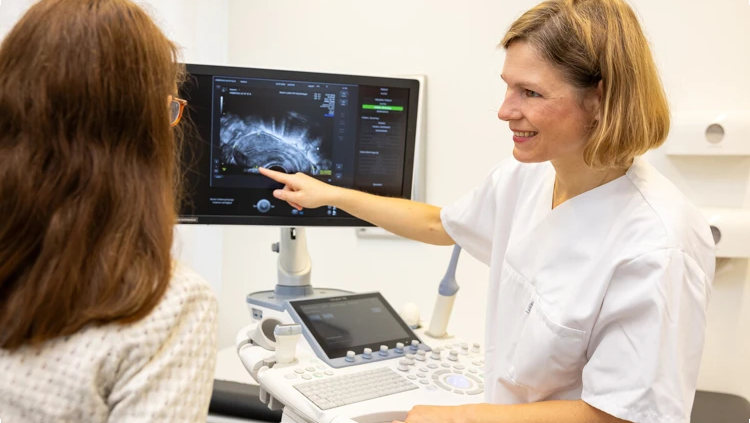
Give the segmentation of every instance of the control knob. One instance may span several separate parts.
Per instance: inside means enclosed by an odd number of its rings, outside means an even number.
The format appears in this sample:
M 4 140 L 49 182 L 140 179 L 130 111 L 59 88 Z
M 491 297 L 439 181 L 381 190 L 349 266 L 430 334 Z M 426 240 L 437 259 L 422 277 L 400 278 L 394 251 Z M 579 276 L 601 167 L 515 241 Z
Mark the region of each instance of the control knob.
M 256 205 L 258 211 L 262 213 L 267 213 L 271 208 L 271 202 L 266 199 L 261 199 Z
M 412 354 L 406 354 L 405 359 L 406 359 L 408 364 L 410 365 L 414 365 L 415 361 L 415 356 Z
M 463 355 L 468 355 L 469 353 L 469 347 L 467 343 L 463 343 L 461 346 L 461 351 L 459 352 Z
M 384 345 L 381 345 L 380 348 L 379 354 L 382 356 L 387 356 L 388 354 L 388 346 Z

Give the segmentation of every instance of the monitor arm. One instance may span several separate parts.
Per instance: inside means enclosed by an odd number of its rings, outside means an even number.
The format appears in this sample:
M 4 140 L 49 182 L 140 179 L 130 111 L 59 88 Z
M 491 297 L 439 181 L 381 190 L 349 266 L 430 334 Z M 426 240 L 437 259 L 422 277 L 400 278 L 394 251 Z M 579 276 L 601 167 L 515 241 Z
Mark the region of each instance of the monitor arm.
M 282 227 L 280 241 L 272 245 L 272 250 L 279 253 L 277 268 L 278 281 L 275 290 L 276 294 L 281 296 L 304 295 L 309 295 L 312 291 L 312 287 L 310 281 L 312 265 L 307 246 L 305 228 L 286 227 Z

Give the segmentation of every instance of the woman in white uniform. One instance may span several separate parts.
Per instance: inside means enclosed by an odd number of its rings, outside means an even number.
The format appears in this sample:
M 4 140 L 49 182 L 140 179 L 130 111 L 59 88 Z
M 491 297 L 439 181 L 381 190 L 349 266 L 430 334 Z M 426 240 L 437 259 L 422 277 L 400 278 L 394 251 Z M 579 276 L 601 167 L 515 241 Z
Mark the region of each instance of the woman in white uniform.
M 663 143 L 669 130 L 669 108 L 646 40 L 631 8 L 621 0 L 551 0 L 536 6 L 513 23 L 501 44 L 507 51 L 502 76 L 509 87 L 498 115 L 513 130 L 513 158 L 500 163 L 476 190 L 447 208 L 376 196 L 326 185 L 303 174 L 285 175 L 263 169 L 262 173 L 286 185 L 274 195 L 298 208 L 332 205 L 404 237 L 440 245 L 457 244 L 490 267 L 485 366 L 486 404 L 457 407 L 415 407 L 407 416 L 408 423 L 435 422 L 632 422 L 689 423 L 704 340 L 707 305 L 714 273 L 714 246 L 708 223 L 675 187 L 639 156 Z

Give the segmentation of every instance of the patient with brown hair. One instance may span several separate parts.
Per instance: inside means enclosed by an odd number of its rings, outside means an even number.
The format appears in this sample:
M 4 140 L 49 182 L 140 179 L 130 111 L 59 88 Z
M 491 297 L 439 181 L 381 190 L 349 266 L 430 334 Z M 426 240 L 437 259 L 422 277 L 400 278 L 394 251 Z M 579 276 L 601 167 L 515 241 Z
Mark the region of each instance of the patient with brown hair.
M 217 303 L 211 287 L 199 276 L 174 262 L 171 252 L 179 196 L 180 118 L 186 102 L 174 97 L 184 73 L 177 50 L 142 9 L 129 0 L 42 0 L 32 7 L 5 38 L 0 49 L 0 283 L 0 418 L 12 422 L 205 422 L 213 381 L 217 326 Z

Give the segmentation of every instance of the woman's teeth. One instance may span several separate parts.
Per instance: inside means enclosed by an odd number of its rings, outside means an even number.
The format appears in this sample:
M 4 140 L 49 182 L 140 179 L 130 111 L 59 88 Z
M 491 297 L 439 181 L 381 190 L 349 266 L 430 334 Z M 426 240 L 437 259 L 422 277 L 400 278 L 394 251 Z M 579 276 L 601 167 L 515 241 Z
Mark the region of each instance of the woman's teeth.
M 515 136 L 522 137 L 531 137 L 537 134 L 539 132 L 513 132 Z

